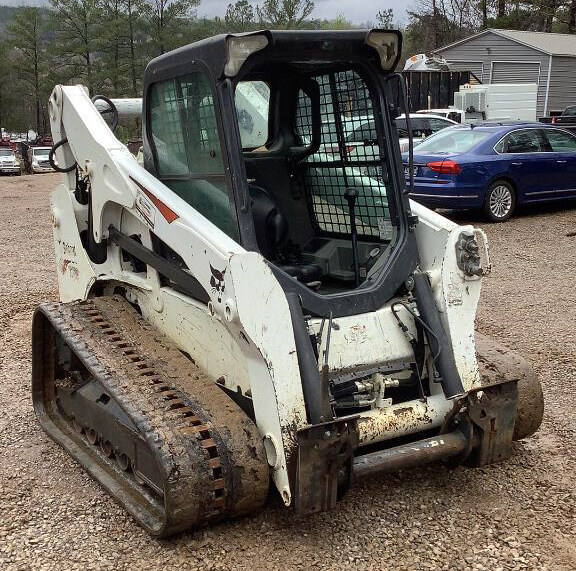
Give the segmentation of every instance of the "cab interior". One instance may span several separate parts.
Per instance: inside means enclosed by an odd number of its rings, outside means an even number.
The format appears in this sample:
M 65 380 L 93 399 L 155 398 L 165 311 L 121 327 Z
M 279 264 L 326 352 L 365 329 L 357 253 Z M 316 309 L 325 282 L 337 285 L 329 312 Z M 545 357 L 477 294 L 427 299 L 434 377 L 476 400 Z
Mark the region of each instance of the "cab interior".
M 368 285 L 377 271 L 386 263 L 398 235 L 394 196 L 390 191 L 391 180 L 390 135 L 386 135 L 381 106 L 383 83 L 358 64 L 315 61 L 265 61 L 261 64 L 254 63 L 234 81 L 235 97 L 234 121 L 238 127 L 242 149 L 243 170 L 253 226 L 253 242 L 268 261 L 294 279 L 321 294 L 341 292 Z M 153 84 L 149 95 L 148 138 L 151 147 L 154 174 L 177 194 L 234 239 L 242 243 L 239 228 L 240 208 L 231 183 L 230 150 L 226 150 L 223 131 L 222 109 L 215 103 L 215 88 L 208 76 L 200 71 Z M 347 144 L 348 135 L 366 126 L 365 144 Z
M 324 294 L 361 287 L 384 262 L 396 236 L 386 190 L 390 182 L 388 158 L 383 145 L 374 143 L 374 116 L 377 99 L 361 71 L 352 67 L 327 66 L 287 63 L 253 70 L 236 84 L 236 110 L 255 233 L 259 250 L 266 259 L 299 281 Z M 366 128 L 365 145 L 349 145 L 348 134 Z M 355 227 L 355 247 L 351 238 Z M 354 225 L 351 219 L 351 207 L 354 211 Z M 384 139 L 380 132 L 377 143 Z

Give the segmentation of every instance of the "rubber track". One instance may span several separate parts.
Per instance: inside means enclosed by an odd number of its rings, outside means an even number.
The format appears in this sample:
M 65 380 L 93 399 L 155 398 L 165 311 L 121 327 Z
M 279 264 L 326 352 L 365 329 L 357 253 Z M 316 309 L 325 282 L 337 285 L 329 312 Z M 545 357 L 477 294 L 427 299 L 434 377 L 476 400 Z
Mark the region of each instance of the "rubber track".
M 260 437 L 255 426 L 228 396 L 209 379 L 165 337 L 153 328 L 122 298 L 116 296 L 71 304 L 46 304 L 40 307 L 34 319 L 33 384 L 35 407 L 41 422 L 49 434 L 62 445 L 153 535 L 166 536 L 213 521 L 250 512 L 264 504 L 268 488 L 268 470 Z M 70 429 L 69 423 L 60 416 L 56 404 L 50 401 L 53 391 L 46 387 L 53 381 L 50 366 L 51 359 L 46 326 L 49 322 L 81 360 L 93 376 L 98 379 L 131 418 L 148 444 L 165 478 L 163 503 L 132 480 Z

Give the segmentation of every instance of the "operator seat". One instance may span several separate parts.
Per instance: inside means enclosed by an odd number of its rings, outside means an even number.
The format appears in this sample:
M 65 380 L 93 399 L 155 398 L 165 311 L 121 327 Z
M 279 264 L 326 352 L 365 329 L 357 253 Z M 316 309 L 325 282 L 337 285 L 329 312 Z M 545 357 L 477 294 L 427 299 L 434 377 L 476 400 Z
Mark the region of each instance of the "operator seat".
M 258 247 L 265 258 L 299 281 L 308 284 L 319 281 L 322 276 L 322 270 L 319 265 L 304 261 L 297 248 L 290 240 L 288 234 L 288 222 L 276 203 L 267 191 L 258 186 L 249 185 L 249 194 L 251 199 L 252 211 Z

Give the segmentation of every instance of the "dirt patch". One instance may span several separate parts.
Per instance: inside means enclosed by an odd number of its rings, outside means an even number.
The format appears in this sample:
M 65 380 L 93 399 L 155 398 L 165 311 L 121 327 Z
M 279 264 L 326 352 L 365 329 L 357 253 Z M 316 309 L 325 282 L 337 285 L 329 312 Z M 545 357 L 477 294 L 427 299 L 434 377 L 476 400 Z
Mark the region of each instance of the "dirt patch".
M 576 229 L 576 209 L 524 213 L 502 225 L 482 225 L 489 235 L 494 271 L 486 280 L 478 320 L 478 328 L 508 345 L 528 359 L 542 377 L 546 403 L 543 427 L 533 438 L 516 444 L 514 457 L 506 463 L 476 470 L 461 468 L 451 471 L 439 466 L 385 475 L 358 483 L 335 511 L 299 520 L 275 498 L 260 514 L 161 542 L 150 538 L 40 429 L 32 410 L 30 395 L 30 317 L 39 301 L 57 298 L 50 228 L 49 192 L 58 182 L 58 175 L 38 176 L 0 179 L 1 216 L 0 233 L 0 491 L 0 569 L 90 570 L 241 569 L 252 570 L 290 569 L 500 570 L 516 569 L 573 571 L 576 567 L 576 330 L 576 293 L 573 264 L 574 240 L 566 235 Z

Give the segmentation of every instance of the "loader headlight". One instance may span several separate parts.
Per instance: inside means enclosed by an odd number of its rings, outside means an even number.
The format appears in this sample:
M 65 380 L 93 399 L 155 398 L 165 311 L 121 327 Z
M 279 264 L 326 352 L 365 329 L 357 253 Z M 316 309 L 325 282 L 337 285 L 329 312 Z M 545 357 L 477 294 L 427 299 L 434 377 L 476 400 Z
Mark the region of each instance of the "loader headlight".
M 228 37 L 227 42 L 228 56 L 226 65 L 224 71 L 225 75 L 232 77 L 238 73 L 241 67 L 249 56 L 267 47 L 269 40 L 264 34 L 255 34 L 253 35 L 246 35 L 232 36 Z
M 474 232 L 464 231 L 460 233 L 456 246 L 456 257 L 458 267 L 462 270 L 465 275 L 470 277 L 477 276 L 484 276 L 490 273 L 491 267 L 487 243 L 485 235 L 481 230 L 475 229 Z
M 366 44 L 372 47 L 380 54 L 381 66 L 385 72 L 394 68 L 399 58 L 400 52 L 400 36 L 397 32 L 372 30 L 367 35 L 366 40 Z

